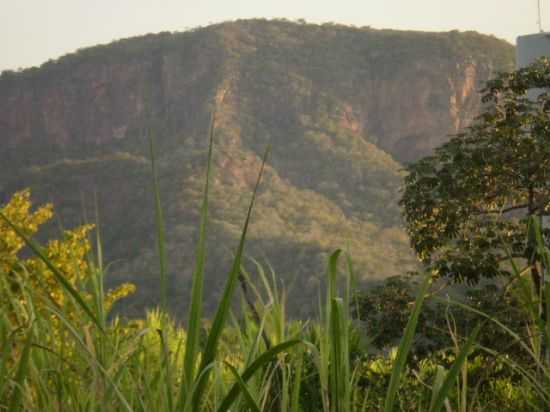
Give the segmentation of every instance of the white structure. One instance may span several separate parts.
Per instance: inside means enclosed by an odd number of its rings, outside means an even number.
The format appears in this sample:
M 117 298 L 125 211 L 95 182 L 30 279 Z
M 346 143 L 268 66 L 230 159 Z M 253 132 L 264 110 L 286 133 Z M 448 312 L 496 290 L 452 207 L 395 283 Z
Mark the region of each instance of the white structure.
M 521 68 L 527 66 L 532 63 L 538 58 L 546 56 L 550 57 L 550 33 L 546 32 L 543 32 L 534 34 L 517 37 L 516 58 L 516 67 Z M 534 99 L 540 93 L 540 89 L 533 89 L 528 92 L 529 98 Z M 550 228 L 550 216 L 543 216 L 542 226 L 545 228 Z
M 550 56 L 550 33 L 546 32 L 539 33 L 517 37 L 516 60 L 516 64 L 517 68 L 522 68 L 534 62 L 537 58 L 545 56 Z
M 517 69 L 527 66 L 536 60 L 541 57 L 548 56 L 550 57 L 550 33 L 544 32 L 517 37 L 516 58 L 516 65 Z M 536 90 L 532 90 L 528 94 L 530 98 L 535 99 L 540 92 Z

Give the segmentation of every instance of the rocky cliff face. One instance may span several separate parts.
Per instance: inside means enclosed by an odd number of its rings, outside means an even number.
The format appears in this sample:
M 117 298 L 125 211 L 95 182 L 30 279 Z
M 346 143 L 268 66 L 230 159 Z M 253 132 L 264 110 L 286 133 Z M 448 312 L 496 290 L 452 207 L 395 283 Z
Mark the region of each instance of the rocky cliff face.
M 54 199 L 67 223 L 77 222 L 82 208 L 81 193 L 98 192 L 104 208 L 110 257 L 125 259 L 117 272 L 120 279 L 137 279 L 147 294 L 148 281 L 137 274 L 154 270 L 154 250 L 145 131 L 153 131 L 157 141 L 172 258 L 176 260 L 172 278 L 177 292 L 187 284 L 196 222 L 195 208 L 200 196 L 208 124 L 213 107 L 217 109 L 217 142 L 213 221 L 216 230 L 215 243 L 235 241 L 246 205 L 239 193 L 251 186 L 265 145 L 273 146 L 265 186 L 258 207 L 262 218 L 252 232 L 252 251 L 273 261 L 267 250 L 288 263 L 277 269 L 312 286 L 311 271 L 322 271 L 322 256 L 350 240 L 365 279 L 402 273 L 414 263 L 401 228 L 397 204 L 401 163 L 426 154 L 469 123 L 481 105 L 477 90 L 496 70 L 509 70 L 513 64 L 513 47 L 499 40 L 474 33 L 420 33 L 359 29 L 330 25 L 304 25 L 280 21 L 255 20 L 221 24 L 186 33 L 150 35 L 84 50 L 36 68 L 17 73 L 3 73 L 0 79 L 0 192 L 5 197 L 21 186 L 32 185 L 38 200 Z M 220 264 L 230 256 L 230 247 L 213 252 L 213 261 Z
M 9 148 L 22 147 L 28 144 L 45 143 L 61 147 L 84 145 L 99 145 L 126 138 L 153 117 L 169 113 L 186 123 L 194 116 L 185 110 L 191 107 L 190 101 L 196 102 L 208 95 L 213 84 L 209 84 L 220 63 L 220 50 L 205 51 L 201 46 L 204 40 L 199 34 L 189 36 L 192 46 L 179 48 L 187 62 L 181 62 L 182 55 L 173 50 L 164 51 L 162 39 L 166 36 L 140 38 L 135 40 L 139 47 L 143 47 L 143 54 L 136 52 L 127 57 L 118 55 L 118 48 L 124 48 L 129 41 L 100 49 L 91 49 L 45 65 L 40 69 L 31 69 L 19 75 L 4 74 L 0 83 L 1 136 Z M 171 35 L 165 41 L 170 42 Z M 181 105 L 182 99 L 187 103 Z
M 113 45 L 89 49 L 17 75 L 5 73 L 0 81 L 0 134 L 4 142 L 2 151 L 39 142 L 62 146 L 85 144 L 97 145 L 129 137 L 152 117 L 172 120 L 172 130 L 189 132 L 203 106 L 216 90 L 226 87 L 236 97 L 231 101 L 238 109 L 251 98 L 261 105 L 251 108 L 261 110 L 265 117 L 307 118 L 314 122 L 327 113 L 340 126 L 369 139 L 399 159 L 413 159 L 437 146 L 451 133 L 455 133 L 468 124 L 479 108 L 478 88 L 496 71 L 512 68 L 512 48 L 500 41 L 472 33 L 431 34 L 351 29 L 337 26 L 303 26 L 280 22 L 246 21 L 223 24 L 180 35 L 164 34 L 122 41 Z M 486 49 L 477 54 L 466 45 L 456 46 L 452 39 L 486 42 Z

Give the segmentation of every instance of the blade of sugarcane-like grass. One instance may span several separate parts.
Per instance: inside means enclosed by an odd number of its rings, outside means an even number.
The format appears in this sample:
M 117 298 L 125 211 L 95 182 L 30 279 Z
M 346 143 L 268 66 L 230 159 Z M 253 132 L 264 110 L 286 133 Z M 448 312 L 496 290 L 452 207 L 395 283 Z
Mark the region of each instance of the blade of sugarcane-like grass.
M 8 324 L 7 319 L 5 314 L 2 314 L 2 319 L 0 325 L 0 341 L 3 345 L 0 345 L 0 399 L 4 399 L 3 395 L 5 386 L 9 380 L 8 367 L 8 360 L 11 354 L 12 350 L 12 345 L 13 335 L 8 332 L 9 329 L 7 325 Z
M 345 368 L 346 358 L 346 340 L 344 328 L 346 327 L 343 313 L 344 309 L 342 299 L 334 297 L 331 301 L 331 308 L 330 312 L 331 316 L 329 333 L 331 352 L 330 366 L 331 374 L 330 373 L 331 410 L 335 412 L 342 412 L 346 411 L 346 390 L 345 386 L 347 381 L 349 382 L 348 376 L 346 376 Z
M 503 362 L 507 364 L 523 376 L 546 404 L 550 403 L 550 395 L 545 384 L 550 378 L 550 371 L 531 346 L 524 342 L 519 335 L 493 317 L 476 309 L 462 303 L 450 300 L 445 300 L 448 304 L 452 304 L 459 307 L 481 316 L 495 324 L 518 343 L 522 349 L 526 351 L 532 359 L 537 369 L 541 373 L 543 378 L 541 383 L 540 376 L 535 376 L 507 357 L 499 357 Z M 500 354 L 490 349 L 483 347 L 479 348 L 496 357 Z M 437 300 L 444 300 L 439 298 Z
M 285 331 L 286 320 L 285 303 L 285 296 L 284 289 L 279 291 L 275 274 L 272 268 L 268 265 L 270 272 L 270 277 L 266 274 L 261 264 L 254 259 L 250 259 L 256 267 L 257 273 L 264 292 L 267 296 L 268 302 L 264 303 L 262 295 L 246 273 L 244 273 L 248 285 L 254 292 L 264 311 L 266 319 L 266 331 L 269 327 L 270 344 L 277 344 L 286 340 Z
M 357 290 L 357 282 L 354 269 L 353 262 L 349 253 L 346 253 L 346 265 L 347 267 L 346 286 L 344 304 L 348 311 L 352 311 L 352 290 Z
M 28 331 L 22 353 L 18 365 L 16 374 L 13 383 L 13 391 L 9 402 L 7 411 L 14 411 L 18 410 L 21 402 L 22 394 L 24 390 L 24 383 L 28 370 L 31 349 L 32 345 L 33 325 L 31 324 Z
M 207 166 L 200 216 L 199 239 L 198 238 L 194 270 L 192 278 L 191 300 L 188 318 L 187 337 L 185 347 L 185 352 L 182 373 L 182 379 L 178 401 L 178 405 L 181 406 L 185 400 L 185 396 L 191 394 L 191 387 L 195 378 L 195 366 L 198 362 L 199 345 L 203 300 L 204 274 L 206 247 L 206 228 L 208 220 L 209 194 L 209 188 L 212 170 L 212 157 L 215 122 L 215 112 L 213 112 L 210 124 Z
M 246 384 L 241 377 L 238 372 L 230 363 L 224 362 L 225 365 L 230 371 L 234 377 L 236 382 L 234 383 L 239 386 L 240 390 L 244 396 L 250 409 L 255 412 L 261 412 L 260 408 L 250 392 Z
M 245 369 L 256 359 L 261 350 L 261 343 L 264 342 L 265 350 L 269 350 L 273 345 L 283 341 L 277 339 L 273 333 L 275 327 L 275 334 L 278 327 L 274 324 L 274 314 L 277 310 L 277 307 L 273 301 L 267 306 L 263 305 L 261 294 L 250 280 L 250 276 L 243 266 L 241 270 L 242 277 L 238 278 L 247 289 L 243 289 L 243 304 L 251 310 L 245 311 L 241 328 L 237 323 L 235 328 L 244 332 L 239 334 L 241 338 L 241 352 L 244 356 L 245 360 L 243 367 Z M 269 398 L 274 399 L 269 394 L 272 390 L 272 374 L 268 370 L 274 371 L 275 361 L 272 366 L 265 368 L 265 373 L 253 377 L 247 384 L 249 388 L 257 393 L 256 399 L 263 405 Z M 250 289 L 252 290 L 257 302 L 261 302 L 259 306 L 252 301 L 252 296 L 248 295 Z M 257 266 L 258 262 L 253 261 Z M 269 289 L 268 294 L 272 292 Z M 265 380 L 269 375 L 269 379 Z
M 275 346 L 261 354 L 256 360 L 250 364 L 242 374 L 241 378 L 245 383 L 259 370 L 265 366 L 269 365 L 275 358 L 278 354 L 283 352 L 300 343 L 304 343 L 302 340 L 294 339 L 282 343 Z M 227 394 L 217 410 L 217 412 L 227 412 L 233 403 L 240 393 L 240 387 L 236 382 Z
M 152 182 L 155 204 L 155 214 L 157 234 L 157 244 L 159 256 L 160 272 L 160 290 L 161 308 L 163 313 L 167 313 L 167 264 L 165 238 L 165 228 L 163 212 L 160 197 L 160 191 L 156 161 L 156 157 L 154 145 L 154 139 L 151 133 L 149 133 L 149 144 L 151 163 Z
M 167 287 L 167 266 L 166 243 L 166 234 L 164 216 L 160 196 L 160 189 L 153 136 L 150 132 L 149 136 L 152 178 L 153 188 L 155 199 L 155 214 L 157 233 L 157 244 L 159 256 L 160 280 L 161 316 L 161 329 L 160 334 L 162 357 L 163 380 L 165 384 L 165 391 L 170 411 L 173 410 L 173 399 L 172 390 L 173 386 L 172 379 L 172 371 L 171 364 L 169 360 L 169 350 L 167 346 L 166 334 L 168 318 Z
M 298 350 L 296 355 L 298 358 L 297 363 L 294 370 L 295 371 L 294 376 L 293 384 L 291 389 L 290 412 L 299 411 L 300 399 L 300 395 L 302 380 L 304 357 L 305 355 L 303 350 Z
M 45 307 L 52 313 L 62 322 L 69 333 L 83 350 L 87 354 L 90 361 L 90 365 L 100 371 L 102 376 L 108 384 L 112 386 L 118 398 L 124 407 L 129 412 L 134 412 L 127 400 L 122 393 L 118 386 L 110 376 L 108 372 L 95 356 L 86 343 L 73 326 L 60 311 L 53 307 Z
M 103 333 L 105 331 L 100 322 L 91 309 L 86 303 L 78 292 L 55 266 L 51 261 L 42 251 L 40 246 L 35 241 L 28 237 L 2 213 L 0 211 L 0 218 L 5 221 L 8 225 L 24 242 L 42 262 L 43 261 L 48 268 L 53 274 L 56 279 L 71 296 Z
M 543 237 L 540 219 L 532 218 L 531 223 L 532 221 L 534 235 L 536 244 L 537 253 L 540 257 L 541 262 L 541 276 L 544 281 L 543 286 L 544 296 L 543 303 L 544 307 L 543 308 L 545 318 L 540 320 L 541 325 L 540 326 L 544 334 L 544 338 L 546 342 L 550 341 L 550 316 L 550 281 L 549 283 L 548 278 L 550 267 L 550 251 L 545 244 Z M 547 364 L 550 360 L 550 345 L 545 345 L 545 361 Z
M 256 269 L 257 276 L 260 280 L 264 290 L 267 295 L 267 305 L 273 304 L 275 302 L 276 298 L 273 291 L 263 267 L 257 260 L 253 258 L 249 258 L 253 263 Z M 254 292 L 258 300 L 262 306 L 267 306 L 259 290 L 251 280 L 249 274 L 245 270 L 244 274 L 249 286 Z
M 321 298 L 319 294 L 319 311 L 320 315 L 319 336 L 319 346 L 317 367 L 320 381 L 320 389 L 322 394 L 323 410 L 327 412 L 330 408 L 330 399 L 333 388 L 332 383 L 333 379 L 332 374 L 331 354 L 333 342 L 331 338 L 331 320 L 332 300 L 336 298 L 337 280 L 337 269 L 339 256 L 341 255 L 341 250 L 339 249 L 333 252 L 328 260 L 327 275 L 328 281 L 324 307 Z
M 110 366 L 109 371 L 113 376 L 113 382 L 118 382 L 123 372 L 130 369 L 131 362 L 135 362 L 139 361 L 138 356 L 143 350 L 140 346 L 140 343 L 133 344 L 131 341 L 137 340 L 141 341 L 142 337 L 151 331 L 148 329 L 143 329 L 134 336 L 129 339 L 131 340 L 126 344 L 131 345 L 131 349 L 128 349 L 125 354 L 122 354 L 117 361 Z M 105 398 L 108 399 L 110 398 L 111 394 L 114 390 L 114 386 L 110 386 L 106 388 L 105 394 Z
M 436 400 L 437 394 L 439 393 L 446 375 L 447 373 L 446 369 L 442 366 L 438 364 L 437 369 L 432 386 L 432 392 L 429 409 L 430 411 L 433 410 Z
M 329 272 L 328 274 L 329 280 L 327 296 L 327 308 L 329 312 L 332 299 L 336 297 L 337 287 L 337 272 L 338 274 L 337 268 L 339 256 L 340 256 L 342 251 L 339 249 L 332 253 L 329 259 Z M 327 321 L 331 317 L 327 315 Z
M 492 349 L 482 346 L 478 346 L 478 348 L 483 351 L 498 359 L 507 365 L 519 374 L 530 384 L 532 388 L 546 403 L 550 403 L 550 393 L 545 385 L 544 381 L 541 382 L 540 378 L 533 373 L 529 371 L 521 366 L 516 362 L 512 360 L 507 356 L 500 353 Z
M 257 353 L 259 352 L 261 341 L 262 343 L 262 337 L 265 330 L 266 315 L 264 314 L 261 319 L 260 325 L 256 328 L 258 329 L 253 341 L 250 349 L 246 355 L 245 362 L 246 367 L 251 364 L 255 358 Z
M 105 307 L 104 273 L 103 260 L 103 250 L 100 229 L 99 210 L 96 193 L 94 193 L 95 220 L 94 224 L 95 228 L 95 250 L 90 250 L 86 255 L 87 266 L 85 279 L 91 284 L 92 300 L 97 318 L 100 323 L 103 330 L 107 330 L 107 315 Z M 107 357 L 107 338 L 106 334 L 101 334 L 96 340 L 99 361 L 104 367 Z M 84 221 L 87 225 L 86 213 L 84 208 Z
M 499 240 L 507 258 L 507 263 L 511 264 L 514 279 L 519 279 L 520 291 L 519 295 L 527 310 L 532 324 L 536 324 L 538 320 L 538 306 L 536 303 L 537 296 L 533 301 L 533 296 L 532 288 L 523 281 L 522 276 L 531 269 L 528 265 L 524 270 L 520 270 L 513 255 L 511 246 L 499 235 Z M 532 219 L 530 219 L 527 230 L 528 236 L 532 231 Z
M 285 368 L 283 363 L 279 368 L 279 376 L 281 376 L 282 384 L 278 385 L 280 389 L 279 394 L 274 395 L 280 399 L 278 407 L 281 412 L 288 412 L 289 403 L 290 399 L 290 391 L 289 387 L 291 379 L 289 369 L 288 367 Z
M 418 292 L 413 311 L 410 316 L 407 323 L 402 340 L 401 340 L 393 367 L 389 385 L 387 391 L 384 406 L 384 412 L 393 412 L 395 401 L 400 384 L 401 377 L 403 376 L 407 357 L 410 350 L 423 303 L 427 292 L 431 282 L 431 276 L 426 274 Z
M 521 272 L 512 256 L 509 245 L 501 239 L 501 242 L 514 272 L 514 278 L 520 279 L 520 287 L 521 297 L 530 317 L 531 324 L 539 328 L 547 342 L 550 335 L 550 323 L 545 321 L 540 315 L 539 308 L 539 304 L 540 296 L 533 297 L 532 287 L 522 280 L 522 275 L 531 268 L 528 267 Z M 537 348 L 534 344 L 529 345 L 524 342 L 519 335 L 508 328 L 493 317 L 461 303 L 457 302 L 450 302 L 465 309 L 478 314 L 490 320 L 512 337 L 532 358 L 536 365 L 538 370 L 547 382 L 550 378 L 550 372 L 547 367 L 549 353 L 547 348 L 544 361 L 537 353 Z M 534 240 L 536 251 L 540 257 L 541 269 L 541 275 L 545 280 L 550 262 L 550 253 L 544 242 L 540 223 L 537 217 L 531 217 L 528 224 L 528 235 Z M 548 392 L 545 391 L 544 385 L 539 386 L 539 378 L 532 376 L 516 364 L 511 363 L 508 359 L 502 359 L 507 363 L 522 374 L 546 403 L 550 399 Z M 544 305 L 542 309 L 546 314 L 546 320 L 550 312 L 550 303 L 548 299 L 544 299 Z M 550 290 L 549 282 L 544 281 L 544 296 L 549 296 Z M 529 332 L 538 336 L 536 331 Z
M 190 389 L 190 395 L 185 398 L 185 402 L 183 405 L 183 412 L 191 412 L 200 411 L 200 409 L 194 409 L 193 404 L 194 400 L 192 396 L 196 391 L 198 386 L 201 382 L 203 376 L 210 373 L 212 369 L 220 369 L 215 367 L 217 366 L 216 362 L 212 362 L 203 369 L 198 371 L 197 377 L 194 381 L 192 386 Z
M 356 278 L 351 257 L 348 252 L 346 255 L 346 264 L 347 270 L 344 295 L 342 314 L 342 321 L 344 325 L 343 332 L 343 338 L 344 350 L 342 354 L 343 358 L 342 365 L 343 371 L 345 378 L 344 383 L 344 403 L 346 410 L 350 411 L 352 403 L 351 401 L 353 389 L 352 382 L 352 375 L 350 361 L 350 328 L 351 326 L 349 316 L 351 309 L 351 297 L 352 291 L 356 286 Z
M 103 253 L 99 214 L 99 207 L 96 193 L 94 193 L 95 220 L 96 250 L 95 262 L 91 267 L 96 269 L 95 277 L 93 275 L 94 282 L 96 289 L 96 305 L 99 312 L 98 316 L 104 328 L 106 325 L 106 315 L 104 305 L 104 299 L 105 295 L 104 290 L 104 276 Z
M 434 300 L 442 302 L 456 306 L 481 316 L 487 319 L 496 325 L 500 328 L 516 341 L 520 346 L 523 349 L 530 355 L 539 368 L 540 367 L 547 378 L 550 378 L 550 371 L 548 371 L 540 361 L 540 360 L 534 351 L 521 338 L 518 334 L 490 315 L 460 302 L 455 301 L 451 299 L 445 299 L 435 296 L 433 298 Z
M 162 321 L 162 329 L 158 331 L 162 352 L 162 357 L 160 366 L 161 368 L 161 375 L 165 384 L 164 386 L 164 390 L 169 410 L 172 411 L 173 409 L 172 386 L 172 378 L 170 356 L 168 347 L 167 337 L 167 333 L 166 329 L 167 327 L 167 313 L 163 312 L 161 315 L 163 320 Z
M 10 315 L 6 310 L 0 314 L 1 318 L 0 329 L 0 399 L 8 399 L 4 394 L 4 390 L 9 391 L 9 384 L 12 380 L 11 373 L 13 350 L 17 335 L 25 329 L 22 325 L 12 330 L 13 320 L 8 319 Z M 8 307 L 14 308 L 13 311 L 16 315 L 26 312 L 22 306 L 25 301 L 28 304 L 27 300 L 23 301 L 14 297 L 12 290 L 13 284 L 8 280 L 8 276 L 1 276 L 0 279 L 2 290 L 6 292 L 5 300 L 8 302 Z M 24 290 L 18 279 L 17 283 L 21 290 Z M 15 324 L 23 324 L 17 318 Z
M 444 379 L 437 393 L 430 409 L 430 412 L 439 412 L 443 406 L 445 401 L 461 370 L 462 366 L 466 361 L 470 351 L 474 344 L 481 328 L 481 324 L 478 324 L 468 338 L 461 349 L 457 357 L 449 370 L 446 374 Z
M 353 275 L 353 268 L 349 256 L 346 263 L 348 271 L 346 277 L 344 295 L 344 299 L 337 297 L 337 273 L 338 261 L 341 251 L 337 250 L 331 257 L 329 261 L 329 291 L 327 304 L 330 310 L 328 316 L 329 325 L 327 329 L 330 351 L 330 374 L 331 410 L 337 412 L 349 412 L 351 391 L 350 385 L 349 352 L 349 324 L 347 314 L 349 308 L 351 283 Z
M 269 152 L 269 147 L 263 157 L 261 166 L 247 213 L 238 248 L 218 307 L 208 337 L 199 368 L 199 373 L 215 360 L 218 344 L 229 313 L 233 293 L 237 283 L 241 267 L 241 262 L 249 224 L 258 189 L 261 181 Z M 193 394 L 193 406 L 194 410 L 199 410 L 199 406 L 203 395 L 209 373 L 204 373 L 200 379 L 196 389 Z

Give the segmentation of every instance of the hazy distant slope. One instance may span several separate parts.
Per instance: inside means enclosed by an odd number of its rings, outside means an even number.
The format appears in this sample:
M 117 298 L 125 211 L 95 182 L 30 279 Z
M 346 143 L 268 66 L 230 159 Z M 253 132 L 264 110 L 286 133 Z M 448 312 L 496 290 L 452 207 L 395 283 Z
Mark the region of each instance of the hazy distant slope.
M 216 25 L 186 33 L 150 35 L 88 49 L 22 73 L 4 73 L 0 78 L 0 192 L 5 199 L 15 189 L 32 185 L 37 201 L 53 199 L 67 227 L 80 221 L 83 206 L 91 213 L 95 191 L 99 200 L 102 230 L 109 260 L 114 260 L 112 282 L 130 278 L 140 286 L 128 312 L 156 302 L 157 286 L 152 197 L 145 130 L 153 130 L 157 141 L 163 205 L 166 212 L 172 307 L 180 312 L 188 291 L 205 166 L 208 123 L 212 107 L 217 107 L 215 165 L 208 253 L 209 304 L 214 301 L 238 238 L 261 155 L 268 144 L 273 149 L 251 228 L 248 254 L 269 261 L 282 279 L 293 279 L 293 303 L 305 313 L 314 302 L 326 255 L 335 248 L 349 246 L 363 281 L 405 272 L 414 262 L 400 224 L 397 202 L 401 176 L 399 161 L 411 160 L 427 152 L 469 122 L 480 106 L 476 88 L 496 70 L 512 68 L 514 48 L 503 41 L 473 33 L 420 33 L 297 24 L 283 21 L 250 20 Z

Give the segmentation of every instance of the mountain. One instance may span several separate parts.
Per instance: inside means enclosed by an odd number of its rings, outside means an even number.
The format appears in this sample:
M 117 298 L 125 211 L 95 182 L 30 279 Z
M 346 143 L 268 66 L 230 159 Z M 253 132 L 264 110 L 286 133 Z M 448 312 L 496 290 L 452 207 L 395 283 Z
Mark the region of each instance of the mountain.
M 287 288 L 295 313 L 302 316 L 315 308 L 327 256 L 335 248 L 350 249 L 359 279 L 366 283 L 415 268 L 397 203 L 403 175 L 402 164 L 426 154 L 470 122 L 480 107 L 478 88 L 497 71 L 513 69 L 514 47 L 503 41 L 473 32 L 424 33 L 349 27 L 330 24 L 314 25 L 278 20 L 246 20 L 220 24 L 181 33 L 162 33 L 117 41 L 111 44 L 84 49 L 33 69 L 1 73 L 0 87 L 0 201 L 18 189 L 31 186 L 36 202 L 52 201 L 65 228 L 76 225 L 98 205 L 101 233 L 110 265 L 110 284 L 130 279 L 138 285 L 138 293 L 121 309 L 132 315 L 158 301 L 158 261 L 155 243 L 154 208 L 147 130 L 154 134 L 160 178 L 161 197 L 166 221 L 171 308 L 181 315 L 189 293 L 206 162 L 210 113 L 216 109 L 214 164 L 207 256 L 207 303 L 215 303 L 237 243 L 264 149 L 271 145 L 271 153 L 254 212 L 246 253 L 272 269 Z M 59 229 L 51 226 L 44 237 Z

